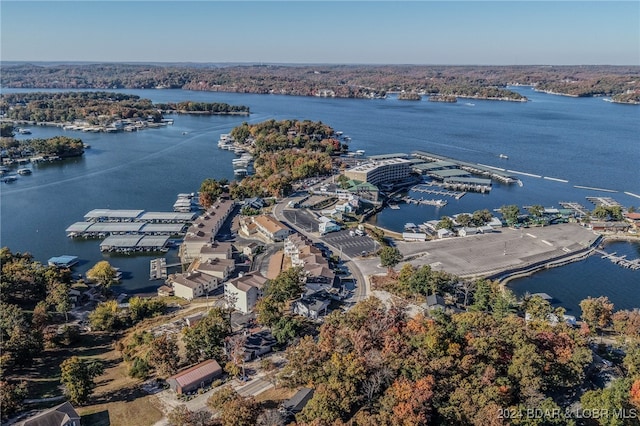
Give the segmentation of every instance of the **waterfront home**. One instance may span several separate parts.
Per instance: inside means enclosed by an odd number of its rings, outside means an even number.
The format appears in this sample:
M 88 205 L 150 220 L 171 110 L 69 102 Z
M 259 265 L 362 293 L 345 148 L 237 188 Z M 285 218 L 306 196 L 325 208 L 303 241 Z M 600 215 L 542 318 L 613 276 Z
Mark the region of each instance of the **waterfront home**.
M 195 298 L 204 296 L 219 286 L 219 282 L 218 278 L 195 271 L 182 274 L 177 274 L 171 275 L 166 282 L 173 288 L 175 296 L 183 298 L 187 300 L 191 300 Z
M 81 418 L 69 401 L 68 401 L 44 411 L 21 422 L 17 423 L 20 426 L 81 426 Z
M 262 290 L 267 280 L 268 279 L 258 272 L 247 273 L 225 283 L 224 288 L 225 295 L 230 299 L 234 301 L 234 308 L 243 313 L 249 313 L 254 307 L 257 301 L 263 295 Z
M 179 394 L 190 393 L 209 384 L 214 380 L 222 375 L 223 370 L 217 362 L 213 360 L 208 360 L 182 371 L 168 378 L 167 382 L 172 390 Z
M 174 295 L 174 291 L 172 287 L 166 285 L 162 285 L 157 289 L 157 293 L 159 297 L 167 297 L 172 296 Z

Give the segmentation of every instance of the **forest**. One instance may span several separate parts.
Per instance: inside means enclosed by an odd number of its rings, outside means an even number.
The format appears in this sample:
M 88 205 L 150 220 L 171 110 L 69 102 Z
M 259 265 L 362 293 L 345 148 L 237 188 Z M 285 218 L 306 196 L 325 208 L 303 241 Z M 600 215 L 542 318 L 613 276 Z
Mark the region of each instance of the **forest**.
M 173 104 L 164 104 L 154 105 L 149 99 L 142 99 L 138 96 L 111 92 L 84 91 L 80 92 L 59 92 L 55 93 L 45 92 L 14 93 L 0 95 L 0 110 L 9 120 L 37 122 L 66 123 L 81 120 L 93 125 L 109 125 L 119 120 L 128 119 L 140 119 L 157 123 L 161 121 L 163 116 L 161 111 L 170 112 L 219 114 L 249 113 L 249 108 L 245 106 L 234 106 L 224 103 L 184 102 Z
M 201 64 L 195 65 L 93 64 L 46 65 L 25 63 L 4 66 L 0 82 L 3 87 L 20 88 L 105 89 L 175 89 L 306 96 L 329 96 L 345 98 L 370 98 L 383 97 L 389 92 L 409 92 L 425 94 L 451 95 L 474 98 L 524 101 L 523 96 L 505 87 L 509 85 L 530 85 L 539 90 L 572 96 L 610 96 L 614 102 L 640 103 L 640 67 L 630 66 L 432 66 L 406 65 L 235 65 Z
M 307 177 L 328 175 L 332 169 L 332 159 L 331 154 L 341 152 L 345 147 L 337 138 L 332 128 L 320 122 L 289 120 L 270 120 L 257 124 L 244 123 L 232 130 L 231 134 L 237 142 L 253 152 L 254 160 L 255 174 L 244 178 L 240 183 L 233 182 L 229 187 L 230 194 L 235 200 L 255 196 L 272 196 L 281 197 L 287 195 L 292 189 L 293 182 Z

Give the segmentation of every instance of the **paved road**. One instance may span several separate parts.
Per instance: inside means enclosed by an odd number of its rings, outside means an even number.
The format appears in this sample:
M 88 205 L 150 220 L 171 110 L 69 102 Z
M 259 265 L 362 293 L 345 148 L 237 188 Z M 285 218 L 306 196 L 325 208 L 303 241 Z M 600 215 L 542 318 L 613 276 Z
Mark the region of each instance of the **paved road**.
M 332 250 L 334 254 L 340 254 L 341 250 L 329 242 L 323 241 L 317 232 L 310 232 L 297 226 L 297 219 L 298 215 L 296 214 L 296 220 L 292 224 L 287 218 L 290 214 L 285 215 L 285 210 L 295 210 L 288 207 L 288 202 L 292 200 L 296 200 L 296 198 L 289 198 L 281 201 L 275 205 L 272 211 L 275 218 L 285 223 L 291 228 L 315 242 L 323 242 Z M 356 302 L 365 299 L 370 292 L 370 284 L 367 277 L 363 275 L 358 266 L 349 255 L 343 252 L 342 257 L 345 261 L 345 265 L 349 268 L 357 284 L 353 295 L 351 301 Z M 308 213 L 300 213 L 300 217 L 307 217 Z

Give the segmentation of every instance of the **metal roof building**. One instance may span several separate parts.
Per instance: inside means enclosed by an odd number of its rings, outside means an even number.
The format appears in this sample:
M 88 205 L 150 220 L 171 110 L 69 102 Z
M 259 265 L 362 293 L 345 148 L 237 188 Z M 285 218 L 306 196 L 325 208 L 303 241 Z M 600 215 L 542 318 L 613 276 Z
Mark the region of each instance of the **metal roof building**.
M 185 233 L 185 225 L 180 223 L 172 224 L 174 223 L 146 223 L 142 228 L 140 232 L 147 234 L 175 235 Z
M 179 394 L 190 392 L 206 385 L 222 374 L 222 369 L 218 363 L 214 360 L 208 360 L 192 367 L 166 379 L 172 390 Z
M 101 209 L 95 209 L 85 214 L 84 218 L 89 221 L 131 221 L 135 219 L 142 214 L 145 210 L 123 210 Z
M 135 220 L 146 222 L 157 222 L 180 223 L 184 223 L 193 221 L 198 217 L 197 213 L 187 212 L 145 212 Z

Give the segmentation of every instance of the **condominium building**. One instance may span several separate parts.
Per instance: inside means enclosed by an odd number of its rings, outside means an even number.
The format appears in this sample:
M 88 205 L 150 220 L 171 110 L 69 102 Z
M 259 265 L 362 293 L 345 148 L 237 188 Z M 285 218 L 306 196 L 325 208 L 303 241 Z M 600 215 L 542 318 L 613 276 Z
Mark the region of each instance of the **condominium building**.
M 401 181 L 409 177 L 412 163 L 408 160 L 401 158 L 390 158 L 388 159 L 368 162 L 347 170 L 344 172 L 345 176 L 351 179 L 360 181 L 376 185 Z

